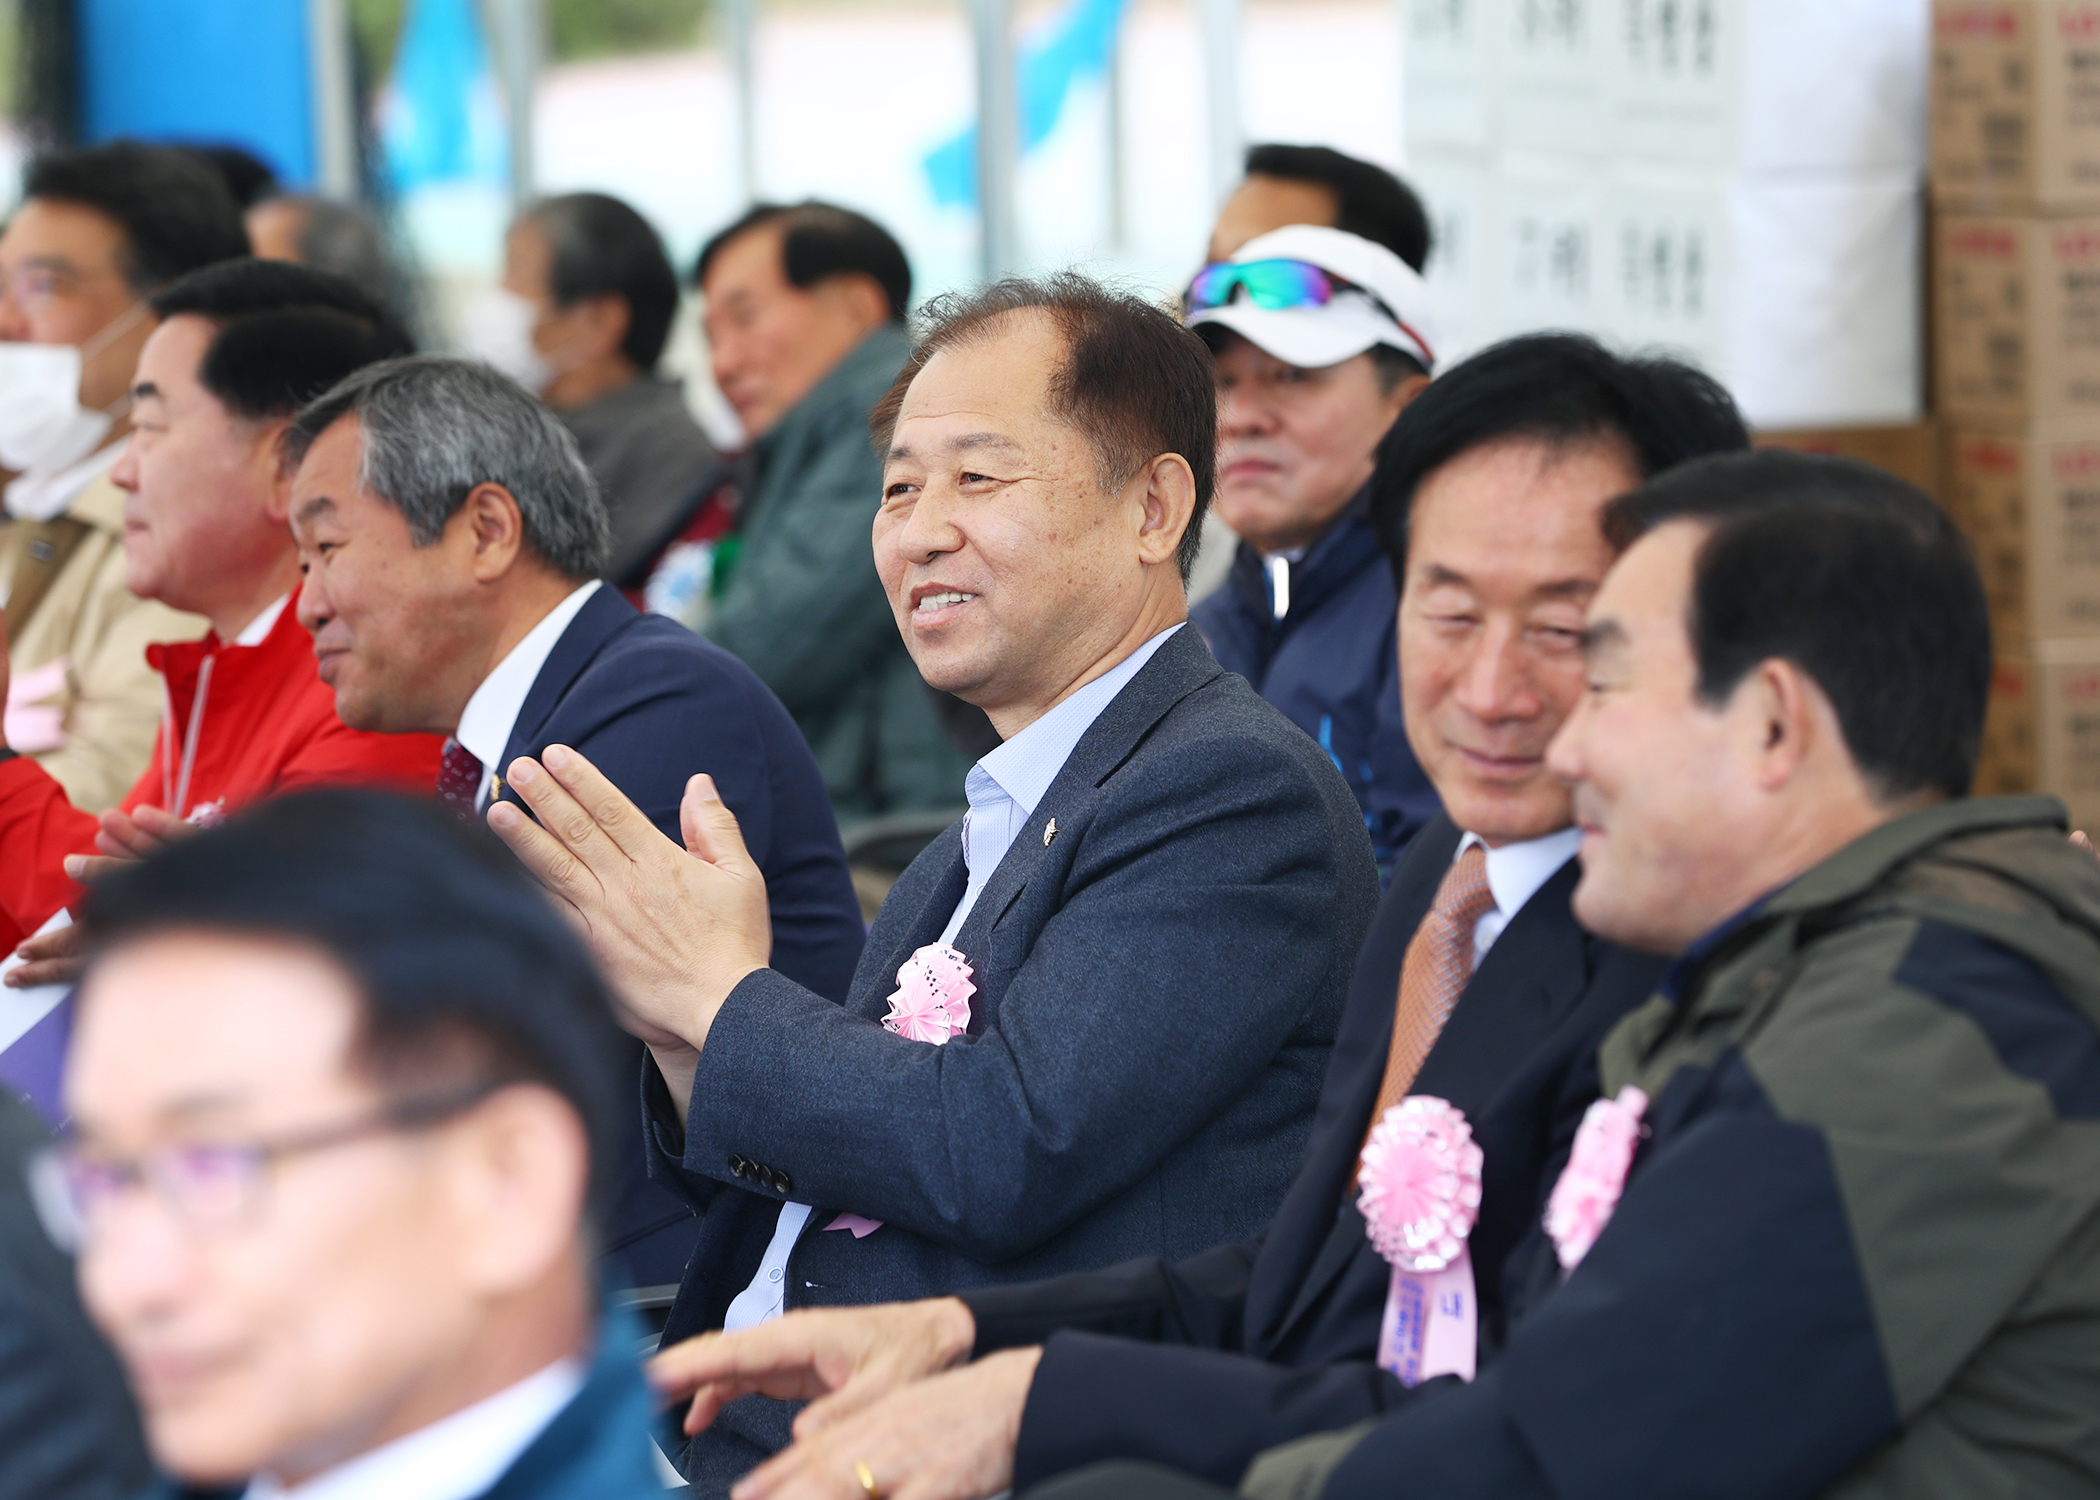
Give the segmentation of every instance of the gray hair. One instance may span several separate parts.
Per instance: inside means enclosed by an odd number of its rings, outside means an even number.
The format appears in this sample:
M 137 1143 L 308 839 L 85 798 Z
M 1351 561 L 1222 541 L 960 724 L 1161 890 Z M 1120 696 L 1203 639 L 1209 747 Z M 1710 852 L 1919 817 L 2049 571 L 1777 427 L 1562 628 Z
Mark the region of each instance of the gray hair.
M 304 407 L 285 432 L 282 451 L 288 467 L 296 467 L 323 433 L 346 416 L 358 419 L 364 440 L 358 484 L 402 512 L 418 547 L 434 544 L 473 488 L 486 482 L 500 485 L 516 499 L 528 548 L 552 570 L 578 581 L 600 576 L 610 549 L 610 523 L 599 489 L 566 426 L 525 389 L 481 362 L 435 355 L 386 360 L 358 370 Z

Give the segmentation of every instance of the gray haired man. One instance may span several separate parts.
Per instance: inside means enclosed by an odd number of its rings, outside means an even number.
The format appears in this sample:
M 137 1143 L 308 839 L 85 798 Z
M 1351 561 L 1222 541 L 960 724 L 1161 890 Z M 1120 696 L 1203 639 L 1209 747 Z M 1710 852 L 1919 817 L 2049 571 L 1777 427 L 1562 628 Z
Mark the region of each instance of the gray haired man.
M 864 929 L 815 761 L 780 702 L 741 661 L 663 617 L 643 615 L 598 578 L 609 536 L 603 504 L 567 430 L 518 385 L 478 362 L 416 357 L 369 366 L 308 405 L 286 433 L 285 458 L 295 467 L 289 511 L 306 578 L 297 606 L 342 719 L 355 728 L 448 735 L 438 791 L 470 817 L 507 792 L 492 771 L 555 743 L 583 750 L 666 836 L 679 837 L 679 803 L 689 777 L 706 772 L 753 839 L 768 894 L 773 963 L 819 994 L 843 999 L 862 947 Z M 647 1182 L 637 1122 L 628 1189 L 608 1245 L 640 1286 L 678 1281 L 698 1227 L 688 1206 Z

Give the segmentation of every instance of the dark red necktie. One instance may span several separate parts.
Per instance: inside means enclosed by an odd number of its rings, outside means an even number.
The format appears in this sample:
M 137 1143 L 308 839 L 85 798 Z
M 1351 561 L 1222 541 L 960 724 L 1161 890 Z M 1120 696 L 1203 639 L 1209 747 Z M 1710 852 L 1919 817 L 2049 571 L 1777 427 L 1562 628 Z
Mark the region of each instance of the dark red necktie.
M 463 818 L 473 818 L 476 812 L 483 769 L 482 762 L 455 739 L 449 737 L 444 743 L 436 786 L 437 794 Z

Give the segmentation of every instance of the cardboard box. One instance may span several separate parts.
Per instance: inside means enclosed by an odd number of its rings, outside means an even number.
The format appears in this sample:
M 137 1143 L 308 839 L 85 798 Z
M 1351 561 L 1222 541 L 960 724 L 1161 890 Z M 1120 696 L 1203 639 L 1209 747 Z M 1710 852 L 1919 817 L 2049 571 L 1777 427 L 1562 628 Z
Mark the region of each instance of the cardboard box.
M 1943 494 L 1942 462 L 1943 435 L 1932 421 L 1911 424 L 1759 431 L 1752 434 L 1755 446 L 1855 459 L 1889 471 L 1937 499 Z
M 2100 636 L 2100 423 L 2006 431 L 1959 429 L 1948 435 L 1946 503 L 1972 540 L 1991 608 L 1994 632 L 2004 639 Z
M 1935 239 L 1935 365 L 1939 410 L 1958 419 L 2014 422 L 2100 416 L 2100 215 L 2065 218 L 1947 215 L 1939 219 Z
M 1932 181 L 1940 205 L 1995 212 L 2100 209 L 2100 4 L 2089 0 L 1941 0 L 1934 6 L 1930 122 Z
M 1612 149 L 1622 157 L 1752 172 L 1924 171 L 1926 153 L 1925 115 L 1928 0 L 1616 0 L 1617 17 L 1606 33 L 1610 54 L 1606 66 L 1613 102 Z
M 2044 790 L 2067 803 L 2073 827 L 2100 831 L 2100 638 L 2008 642 L 1998 655 L 1974 789 L 1977 795 L 2006 795 Z

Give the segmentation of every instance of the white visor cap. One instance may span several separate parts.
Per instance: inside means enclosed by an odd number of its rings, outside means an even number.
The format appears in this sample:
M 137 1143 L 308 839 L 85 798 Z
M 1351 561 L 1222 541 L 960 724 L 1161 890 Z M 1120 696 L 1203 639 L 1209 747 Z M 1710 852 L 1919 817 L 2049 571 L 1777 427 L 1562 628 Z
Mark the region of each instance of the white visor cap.
M 1243 336 L 1273 357 L 1304 369 L 1335 365 L 1382 343 L 1408 354 L 1433 374 L 1437 341 L 1432 295 L 1421 276 L 1386 247 L 1332 227 L 1293 224 L 1252 239 L 1231 257 L 1233 264 L 1265 260 L 1297 260 L 1315 265 L 1367 291 L 1341 290 L 1325 305 L 1285 309 L 1260 308 L 1243 295 L 1226 305 L 1193 313 L 1186 321 L 1191 328 L 1214 323 Z

